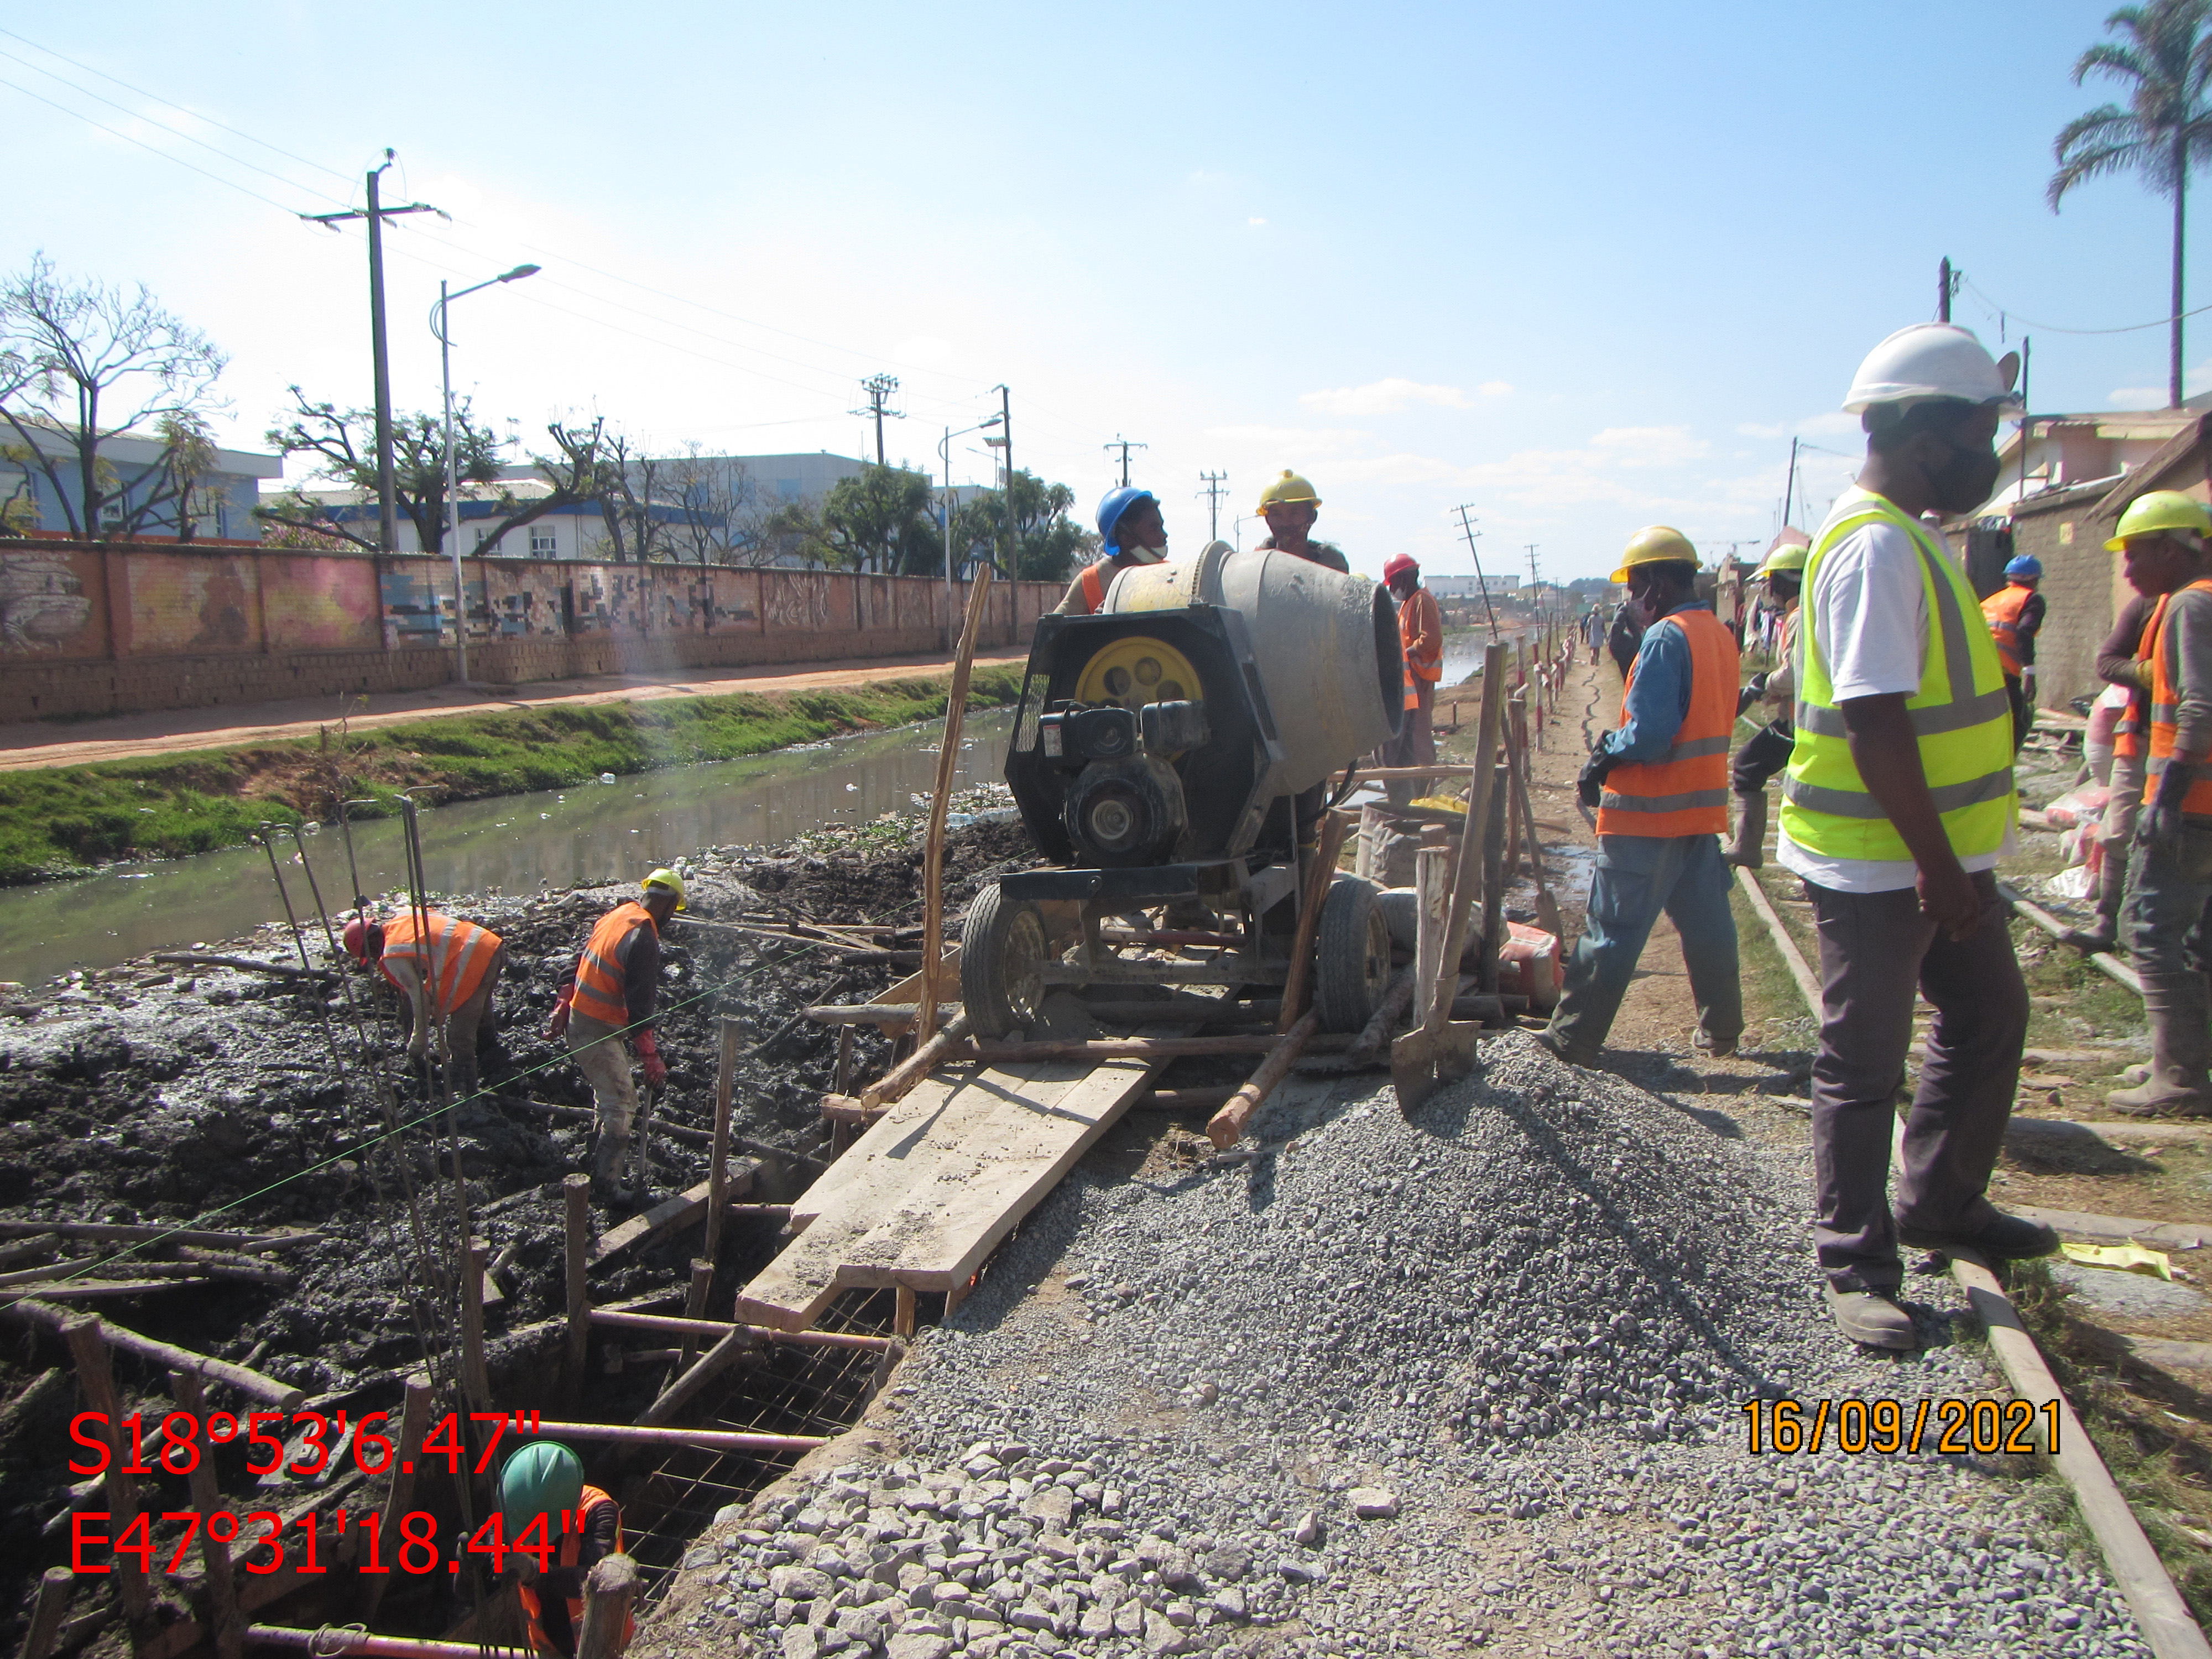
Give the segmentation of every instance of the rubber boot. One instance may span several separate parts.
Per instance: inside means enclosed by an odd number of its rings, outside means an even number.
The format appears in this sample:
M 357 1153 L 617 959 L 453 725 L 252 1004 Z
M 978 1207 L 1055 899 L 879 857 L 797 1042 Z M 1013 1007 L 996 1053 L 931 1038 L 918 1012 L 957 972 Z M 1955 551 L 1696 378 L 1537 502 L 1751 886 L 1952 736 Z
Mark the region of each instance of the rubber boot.
M 2114 950 L 2118 941 L 2118 919 L 2124 895 L 2126 861 L 2123 850 L 2107 847 L 2100 870 L 2095 924 L 2089 929 L 2070 929 L 2063 938 L 2062 942 L 2088 953 L 2109 952 Z
M 2143 975 L 2143 1000 L 2152 1033 L 2154 1057 L 2149 1077 L 2141 1087 L 2112 1092 L 2106 1097 L 2108 1107 L 2130 1116 L 2212 1116 L 2212 1075 L 2208 1075 L 2208 1065 L 2212 1065 L 2212 990 L 2203 974 L 2191 971 L 2176 975 Z
M 592 1193 L 606 1202 L 623 1203 L 630 1201 L 635 1195 L 635 1188 L 629 1184 L 626 1170 L 630 1137 L 626 1133 L 618 1136 L 602 1130 L 598 1142 L 592 1174 Z
M 1754 870 L 1763 867 L 1763 850 L 1768 817 L 1766 793 L 1762 789 L 1755 793 L 1736 796 L 1741 810 L 1733 841 L 1723 854 L 1725 863 Z

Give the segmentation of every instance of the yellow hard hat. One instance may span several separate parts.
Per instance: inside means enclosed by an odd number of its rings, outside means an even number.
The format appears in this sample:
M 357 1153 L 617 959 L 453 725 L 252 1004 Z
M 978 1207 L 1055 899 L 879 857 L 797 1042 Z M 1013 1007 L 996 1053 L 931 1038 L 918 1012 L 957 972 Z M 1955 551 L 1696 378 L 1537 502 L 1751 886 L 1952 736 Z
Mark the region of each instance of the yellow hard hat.
M 676 910 L 682 911 L 688 908 L 686 890 L 682 878 L 673 870 L 663 867 L 650 873 L 641 884 L 641 889 L 648 896 L 658 890 L 672 893 L 676 900 Z
M 1640 530 L 1631 538 L 1621 557 L 1620 565 L 1609 578 L 1615 585 L 1627 582 L 1631 570 L 1638 566 L 1662 562 L 1686 562 L 1696 567 L 1699 562 L 1698 555 L 1691 542 L 1679 531 L 1667 526 L 1650 526 Z
M 2129 505 L 2119 520 L 2116 535 L 2104 544 L 2108 551 L 2124 551 L 2128 538 L 2172 531 L 2192 531 L 2202 536 L 2212 536 L 2212 514 L 2204 503 L 2178 490 L 2156 490 L 2143 494 Z
M 1317 507 L 1322 504 L 1310 481 L 1286 468 L 1279 477 L 1262 489 L 1258 509 L 1262 515 L 1269 506 L 1304 504 Z
M 1802 544 L 1786 544 L 1773 550 L 1753 574 L 1753 580 L 1759 580 L 1776 574 L 1797 573 L 1802 571 L 1808 562 L 1808 549 Z

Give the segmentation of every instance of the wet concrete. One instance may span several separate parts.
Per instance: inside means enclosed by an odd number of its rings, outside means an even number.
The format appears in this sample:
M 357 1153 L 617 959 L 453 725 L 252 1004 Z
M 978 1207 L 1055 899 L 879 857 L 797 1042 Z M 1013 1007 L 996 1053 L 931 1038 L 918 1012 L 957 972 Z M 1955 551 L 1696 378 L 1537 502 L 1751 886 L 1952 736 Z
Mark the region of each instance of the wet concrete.
M 509 895 L 630 875 L 710 846 L 777 844 L 828 823 L 866 822 L 887 811 L 919 811 L 914 795 L 933 787 L 938 726 L 933 724 L 838 739 L 736 761 L 677 768 L 569 789 L 456 804 L 422 815 L 428 879 L 435 890 Z M 155 951 L 185 947 L 283 918 L 265 853 L 246 847 L 173 860 L 116 865 L 82 878 L 0 890 L 0 979 L 34 985 L 76 969 L 103 969 Z M 352 839 L 362 890 L 375 896 L 404 884 L 400 826 L 395 818 L 356 824 Z M 962 787 L 1000 780 L 1010 715 L 993 710 L 968 717 L 957 781 Z M 344 843 L 332 828 L 308 842 L 324 899 L 335 909 L 351 898 Z

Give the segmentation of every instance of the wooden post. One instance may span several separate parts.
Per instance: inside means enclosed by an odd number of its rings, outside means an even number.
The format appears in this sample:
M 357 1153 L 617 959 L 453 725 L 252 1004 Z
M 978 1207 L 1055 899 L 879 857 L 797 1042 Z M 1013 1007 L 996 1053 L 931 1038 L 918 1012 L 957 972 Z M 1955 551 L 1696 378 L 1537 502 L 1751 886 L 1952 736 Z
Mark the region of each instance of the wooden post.
M 720 1048 L 710 1166 L 708 1204 L 702 1255 L 710 1264 L 719 1260 L 719 1244 L 727 1204 L 727 1158 L 730 1144 L 735 1073 L 738 1060 L 739 1035 L 735 1019 L 724 1015 L 719 1021 Z
M 1347 814 L 1333 811 L 1324 817 L 1313 862 L 1305 872 L 1285 986 L 1276 1024 L 1278 1032 L 1286 1032 L 1297 1024 L 1310 1000 L 1311 963 L 1321 910 L 1327 900 L 1350 820 Z
M 943 844 L 950 797 L 956 770 L 967 693 L 993 574 L 988 565 L 977 570 L 954 665 L 926 836 L 923 877 L 924 904 L 921 975 L 915 1030 L 917 1047 L 926 1046 L 935 1030 L 941 969 L 943 910 Z
M 1483 947 L 1477 970 L 1477 991 L 1494 994 L 1498 989 L 1499 950 L 1504 929 L 1504 835 L 1507 806 L 1511 786 L 1510 765 L 1500 763 L 1495 769 L 1488 799 L 1483 854 L 1482 925 Z
M 686 1297 L 684 1317 L 694 1320 L 704 1319 L 714 1273 L 714 1263 L 711 1258 L 693 1259 L 690 1264 L 690 1278 Z M 689 1367 L 694 1358 L 696 1345 L 695 1336 L 687 1334 L 680 1346 L 679 1365 Z
M 1526 750 L 1528 730 L 1528 708 L 1525 693 L 1516 694 L 1510 707 L 1505 737 L 1505 763 L 1510 778 L 1517 785 Z M 1509 810 L 1506 814 L 1506 843 L 1502 866 L 1504 879 L 1510 882 L 1518 866 L 1522 846 L 1522 824 L 1518 811 Z
M 1355 857 L 1355 872 L 1364 878 L 1382 883 L 1386 866 L 1384 846 L 1391 816 L 1386 810 L 1371 805 L 1364 805 L 1361 809 L 1358 848 Z
M 1306 1044 L 1318 1030 L 1319 1011 L 1310 1011 L 1287 1032 L 1279 1036 L 1274 1047 L 1249 1079 L 1207 1123 L 1207 1137 L 1218 1149 L 1225 1149 L 1240 1138 L 1250 1119 L 1286 1076 Z
M 1436 980 L 1441 967 L 1449 895 L 1450 851 L 1445 848 L 1424 846 L 1415 854 L 1418 912 L 1413 1006 L 1425 1010 L 1434 1001 Z
M 914 1336 L 918 1317 L 917 1294 L 912 1287 L 900 1283 L 895 1289 L 894 1334 L 900 1339 L 909 1340 Z
M 461 1378 L 464 1390 L 472 1411 L 489 1412 L 490 1398 L 483 1344 L 483 1286 L 491 1249 L 486 1241 L 471 1237 L 463 1242 L 460 1315 L 462 1340 Z
M 41 1577 L 37 1599 L 20 1659 L 48 1659 L 59 1635 L 76 1576 L 67 1567 L 56 1566 L 46 1569 Z
M 687 1364 L 639 1418 L 638 1425 L 647 1427 L 666 1426 L 705 1383 L 757 1348 L 758 1343 L 749 1327 L 739 1325 L 732 1328 L 703 1357 Z
M 582 1388 L 590 1328 L 588 1256 L 590 1218 L 590 1176 L 578 1173 L 564 1178 L 566 1281 L 566 1342 L 562 1381 L 563 1398 L 574 1401 Z
M 87 1315 L 70 1317 L 61 1332 L 71 1353 L 81 1387 L 90 1408 L 104 1415 L 106 1425 L 104 1435 L 111 1452 L 104 1478 L 111 1518 L 109 1537 L 121 1536 L 138 1514 L 136 1481 L 125 1467 L 129 1459 L 129 1444 L 110 1365 L 110 1358 L 99 1316 Z M 144 1575 L 129 1559 L 118 1554 L 112 1568 L 126 1617 L 134 1626 L 144 1619 L 149 1609 L 149 1590 Z
M 838 1034 L 833 1077 L 833 1091 L 842 1095 L 849 1093 L 854 1064 L 854 1037 L 851 1025 L 846 1024 L 841 1028 Z
M 862 1108 L 871 1109 L 898 1100 L 965 1040 L 969 1024 L 964 1011 L 920 1047 L 913 1055 L 875 1083 L 864 1089 L 858 1099 Z
M 632 1605 L 641 1582 L 636 1565 L 630 1556 L 617 1553 L 605 1558 L 593 1566 L 586 1581 L 582 1627 L 576 1646 L 577 1659 L 616 1659 L 628 1643 Z
M 417 1371 L 406 1379 L 400 1429 L 388 1469 L 390 1485 L 380 1522 L 379 1540 L 395 1548 L 401 1535 L 398 1530 L 410 1505 L 423 1439 L 427 1437 L 433 1397 L 433 1387 L 427 1373 Z M 364 1622 L 373 1622 L 385 1589 L 393 1575 L 363 1575 L 360 1613 Z
M 228 1547 L 204 1524 L 198 1529 L 209 1589 L 210 1620 L 218 1659 L 241 1659 L 243 1649 L 242 1625 Z M 222 1507 L 221 1490 L 210 1456 L 202 1455 L 186 1476 L 191 1504 L 204 1517 L 212 1516 Z M 191 1371 L 173 1370 L 167 1376 L 172 1394 L 184 1411 L 204 1424 L 208 1414 L 201 1380 Z

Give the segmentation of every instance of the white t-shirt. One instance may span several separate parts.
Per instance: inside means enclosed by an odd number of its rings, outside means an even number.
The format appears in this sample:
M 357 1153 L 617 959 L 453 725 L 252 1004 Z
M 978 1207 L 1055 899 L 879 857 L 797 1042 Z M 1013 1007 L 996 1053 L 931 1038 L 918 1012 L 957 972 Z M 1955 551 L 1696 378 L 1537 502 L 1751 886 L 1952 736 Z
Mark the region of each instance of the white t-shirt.
M 1801 635 L 1817 633 L 1826 651 L 1833 701 L 1891 694 L 1915 695 L 1922 683 L 1930 629 L 1920 556 L 1910 535 L 1891 521 L 1877 520 L 1845 536 L 1821 559 L 1815 580 L 1803 592 Z M 1913 887 L 1918 872 L 1912 860 L 1878 860 L 1834 857 L 1804 848 L 1790 838 L 1785 826 L 1778 835 L 1778 861 L 1802 878 L 1833 890 L 1869 895 Z M 1960 865 L 1968 873 L 1992 868 L 2002 853 L 2012 850 L 2016 837 L 2010 825 L 1999 851 L 1961 857 Z M 1871 495 L 1854 489 L 1838 500 L 1831 518 L 1849 514 Z M 1948 553 L 1939 531 L 1928 532 Z

